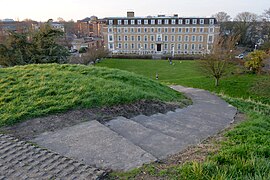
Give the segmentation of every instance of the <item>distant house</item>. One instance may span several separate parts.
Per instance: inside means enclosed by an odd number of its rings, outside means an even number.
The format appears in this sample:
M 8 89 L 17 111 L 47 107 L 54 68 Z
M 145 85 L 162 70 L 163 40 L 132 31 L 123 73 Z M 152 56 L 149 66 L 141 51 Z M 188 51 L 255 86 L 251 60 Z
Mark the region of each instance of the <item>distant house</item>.
M 0 43 L 1 43 L 7 38 L 10 31 L 16 32 L 19 33 L 26 33 L 32 30 L 33 30 L 34 27 L 37 26 L 38 23 L 35 21 L 0 21 Z
M 51 19 L 49 19 L 48 22 L 52 28 L 63 31 L 64 32 L 65 32 L 65 28 L 63 23 L 57 22 L 55 22 Z
M 106 20 L 102 19 L 99 19 L 95 16 L 91 16 L 90 18 L 88 17 L 84 19 L 80 20 L 77 21 L 76 26 L 77 31 L 76 34 L 79 37 L 102 37 L 103 35 L 103 28 L 106 24 Z

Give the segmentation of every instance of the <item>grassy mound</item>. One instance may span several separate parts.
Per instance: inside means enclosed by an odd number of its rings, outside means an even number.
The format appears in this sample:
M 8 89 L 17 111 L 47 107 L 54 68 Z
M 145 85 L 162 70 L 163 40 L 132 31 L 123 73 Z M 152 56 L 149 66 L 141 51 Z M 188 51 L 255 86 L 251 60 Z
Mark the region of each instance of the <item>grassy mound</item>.
M 46 65 L 37 65 L 19 66 L 11 68 L 0 69 L 0 126 L 6 125 L 10 125 L 23 120 L 27 118 L 41 116 L 53 113 L 60 112 L 76 108 L 89 108 L 134 102 L 143 99 L 152 99 L 164 101 L 181 101 L 184 96 L 157 82 L 148 79 L 142 76 L 124 71 L 99 67 L 90 67 L 78 65 L 66 65 L 48 64 Z

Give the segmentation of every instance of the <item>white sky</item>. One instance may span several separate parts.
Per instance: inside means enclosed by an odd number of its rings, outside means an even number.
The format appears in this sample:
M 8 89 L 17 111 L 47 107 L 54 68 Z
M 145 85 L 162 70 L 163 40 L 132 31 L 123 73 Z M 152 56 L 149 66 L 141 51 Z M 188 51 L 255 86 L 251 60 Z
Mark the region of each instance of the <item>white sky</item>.
M 55 20 L 59 17 L 61 17 L 67 20 L 73 19 L 74 21 L 95 15 L 101 18 L 105 17 L 126 16 L 126 11 L 131 10 L 135 12 L 135 16 L 142 16 L 162 14 L 170 15 L 175 14 L 179 14 L 179 16 L 190 16 L 205 17 L 210 16 L 218 12 L 223 11 L 227 12 L 232 18 L 238 13 L 246 11 L 255 13 L 260 15 L 265 11 L 263 10 L 270 8 L 270 0 L 41 0 L 0 0 L 0 19 L 10 18 L 16 20 L 22 20 L 26 18 L 32 19 L 38 21 L 46 21 L 51 18 Z

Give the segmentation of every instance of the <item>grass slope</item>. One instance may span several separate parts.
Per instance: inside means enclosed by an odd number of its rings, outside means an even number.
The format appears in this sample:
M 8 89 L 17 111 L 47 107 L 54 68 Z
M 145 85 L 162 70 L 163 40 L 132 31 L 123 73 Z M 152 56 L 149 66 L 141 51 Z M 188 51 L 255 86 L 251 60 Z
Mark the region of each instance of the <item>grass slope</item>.
M 10 125 L 23 120 L 27 118 L 45 115 L 57 112 L 61 112 L 75 108 L 88 108 L 127 103 L 143 99 L 154 99 L 164 101 L 181 101 L 184 96 L 157 82 L 136 74 L 118 70 L 99 67 L 90 67 L 78 65 L 66 65 L 49 64 L 45 65 L 35 65 L 19 66 L 11 68 L 0 68 L 0 126 L 6 125 Z
M 226 94 L 231 97 L 243 98 L 246 99 L 248 98 L 268 104 L 270 104 L 270 76 L 258 76 L 245 74 L 235 75 L 229 75 L 221 79 L 221 83 L 219 87 L 214 87 L 214 79 L 205 75 L 201 73 L 197 65 L 197 61 L 173 61 L 174 65 L 170 65 L 168 61 L 146 60 L 142 60 L 108 59 L 98 64 L 98 66 L 101 66 L 120 69 L 125 70 L 139 74 L 143 75 L 152 79 L 154 79 L 157 71 L 159 75 L 159 81 L 170 84 L 178 84 L 190 87 L 194 87 L 209 90 L 213 92 Z M 233 69 L 236 71 L 239 69 Z
M 121 60 L 109 60 L 101 63 L 100 66 L 105 66 L 128 70 L 134 72 L 153 78 L 157 70 L 160 76 L 160 80 L 164 82 L 202 88 L 218 93 L 229 103 L 237 107 L 240 111 L 245 113 L 249 117 L 246 121 L 241 123 L 233 129 L 226 133 L 226 141 L 220 142 L 221 148 L 217 154 L 210 154 L 205 162 L 188 162 L 183 165 L 177 165 L 159 166 L 159 164 L 150 164 L 138 169 L 125 173 L 114 172 L 110 175 L 111 179 L 135 179 L 145 177 L 151 179 L 203 179 L 201 180 L 216 179 L 220 180 L 227 179 L 270 179 L 270 77 L 266 76 L 246 75 L 248 74 L 239 75 L 233 74 L 222 79 L 220 87 L 214 87 L 214 83 L 212 79 L 204 75 L 199 72 L 195 61 L 176 61 L 174 66 L 169 65 L 168 61 L 149 61 Z

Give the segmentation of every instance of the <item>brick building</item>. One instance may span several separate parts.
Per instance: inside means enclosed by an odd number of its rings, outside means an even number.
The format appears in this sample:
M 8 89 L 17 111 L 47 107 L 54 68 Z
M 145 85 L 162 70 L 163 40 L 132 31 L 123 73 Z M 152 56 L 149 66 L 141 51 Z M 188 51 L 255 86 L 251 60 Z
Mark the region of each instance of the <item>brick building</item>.
M 169 54 L 173 55 L 190 54 L 200 54 L 209 53 L 214 42 L 215 36 L 219 34 L 219 26 L 215 18 L 190 18 L 178 17 L 178 15 L 168 16 L 163 15 L 142 17 L 135 17 L 133 12 L 128 12 L 126 17 L 111 17 L 105 18 L 107 24 L 104 28 L 104 41 L 108 49 L 113 53 L 142 54 Z
M 106 20 L 100 19 L 99 19 L 95 16 L 91 16 L 90 18 L 86 18 L 82 20 L 78 20 L 76 24 L 76 33 L 78 37 L 102 37 L 103 35 L 103 27 L 106 26 Z

